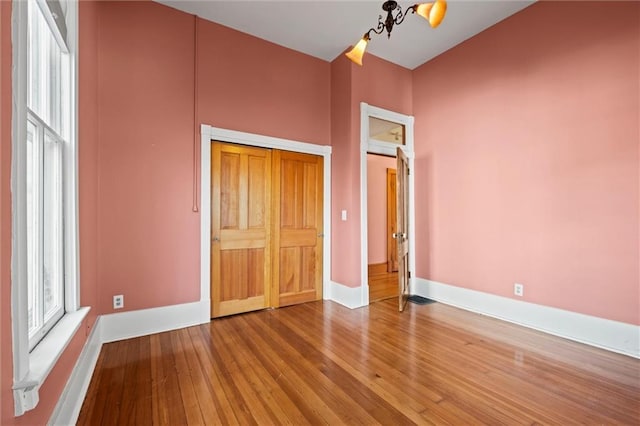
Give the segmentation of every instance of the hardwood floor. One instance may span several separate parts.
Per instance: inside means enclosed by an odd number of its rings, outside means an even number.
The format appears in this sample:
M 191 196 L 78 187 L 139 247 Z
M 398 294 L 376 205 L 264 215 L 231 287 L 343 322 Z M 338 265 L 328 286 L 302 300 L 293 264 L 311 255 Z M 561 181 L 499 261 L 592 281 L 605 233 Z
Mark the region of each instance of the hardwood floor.
M 398 298 L 398 272 L 393 272 L 389 273 L 386 269 L 386 264 L 378 264 L 374 265 L 369 265 L 368 269 L 369 299 L 370 303 L 394 297 Z
M 422 306 L 409 304 L 407 311 L 399 314 L 392 298 L 354 311 L 332 302 L 317 302 L 217 319 L 208 324 L 104 345 L 78 420 L 78 425 L 163 424 L 330 424 L 389 424 L 640 424 L 640 361 L 436 303 Z

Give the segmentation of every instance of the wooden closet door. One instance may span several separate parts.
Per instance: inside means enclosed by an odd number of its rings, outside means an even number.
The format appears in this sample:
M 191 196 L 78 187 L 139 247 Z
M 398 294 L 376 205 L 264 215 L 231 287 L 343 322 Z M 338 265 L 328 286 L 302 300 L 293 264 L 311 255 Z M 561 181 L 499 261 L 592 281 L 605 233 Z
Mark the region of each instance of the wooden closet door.
M 271 250 L 270 246 L 271 214 L 271 190 L 272 186 L 271 151 L 266 149 L 240 146 L 213 142 L 212 151 L 212 177 L 211 270 L 212 318 L 260 309 L 269 306 L 269 291 L 271 287 Z
M 319 156 L 280 151 L 274 151 L 274 267 L 272 297 L 272 306 L 276 307 L 321 299 L 322 294 L 323 216 L 323 158 Z

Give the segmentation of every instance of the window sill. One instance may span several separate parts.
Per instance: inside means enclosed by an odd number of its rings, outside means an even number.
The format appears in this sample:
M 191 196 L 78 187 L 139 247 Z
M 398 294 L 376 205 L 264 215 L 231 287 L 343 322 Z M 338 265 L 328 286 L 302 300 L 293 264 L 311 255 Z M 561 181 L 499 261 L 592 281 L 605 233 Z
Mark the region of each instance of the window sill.
M 29 355 L 29 372 L 25 378 L 17 382 L 13 385 L 16 416 L 21 415 L 25 412 L 32 409 L 38 404 L 39 398 L 38 391 L 79 328 L 91 307 L 83 307 L 72 313 L 66 313 L 52 329 L 36 346 Z

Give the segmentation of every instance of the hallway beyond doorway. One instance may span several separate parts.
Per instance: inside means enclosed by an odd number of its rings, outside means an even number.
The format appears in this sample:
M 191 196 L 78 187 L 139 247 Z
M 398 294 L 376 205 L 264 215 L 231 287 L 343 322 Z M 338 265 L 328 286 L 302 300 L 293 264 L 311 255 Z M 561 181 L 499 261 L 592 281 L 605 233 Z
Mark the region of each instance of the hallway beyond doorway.
M 387 272 L 387 266 L 386 262 L 381 264 L 376 264 L 368 265 L 369 299 L 370 303 L 398 296 L 398 279 L 397 272 Z

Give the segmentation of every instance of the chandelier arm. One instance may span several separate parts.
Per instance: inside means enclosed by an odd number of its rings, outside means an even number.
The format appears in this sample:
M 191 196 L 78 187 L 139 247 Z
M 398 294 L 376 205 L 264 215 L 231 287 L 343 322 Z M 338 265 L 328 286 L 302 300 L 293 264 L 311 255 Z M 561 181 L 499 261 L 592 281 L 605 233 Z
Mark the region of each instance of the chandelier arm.
M 403 13 L 403 12 L 400 5 L 397 6 L 398 12 L 398 13 L 394 19 L 394 23 L 397 25 L 401 24 L 403 22 L 407 15 L 409 10 L 416 10 L 412 9 L 418 5 L 411 6 L 407 11 Z
M 383 21 L 382 19 L 382 15 L 379 15 L 379 18 L 377 27 L 374 31 L 374 33 L 379 34 L 381 34 L 384 30 L 386 27 L 386 21 Z
M 367 31 L 366 35 L 369 36 L 371 32 L 372 32 L 379 35 L 380 34 L 383 32 L 385 28 L 384 24 L 381 19 L 383 18 L 381 16 L 380 19 L 376 28 L 371 28 Z
M 410 6 L 405 13 L 405 17 L 411 10 L 412 14 L 415 14 L 417 9 L 419 5 L 420 4 L 415 4 L 411 6 Z

